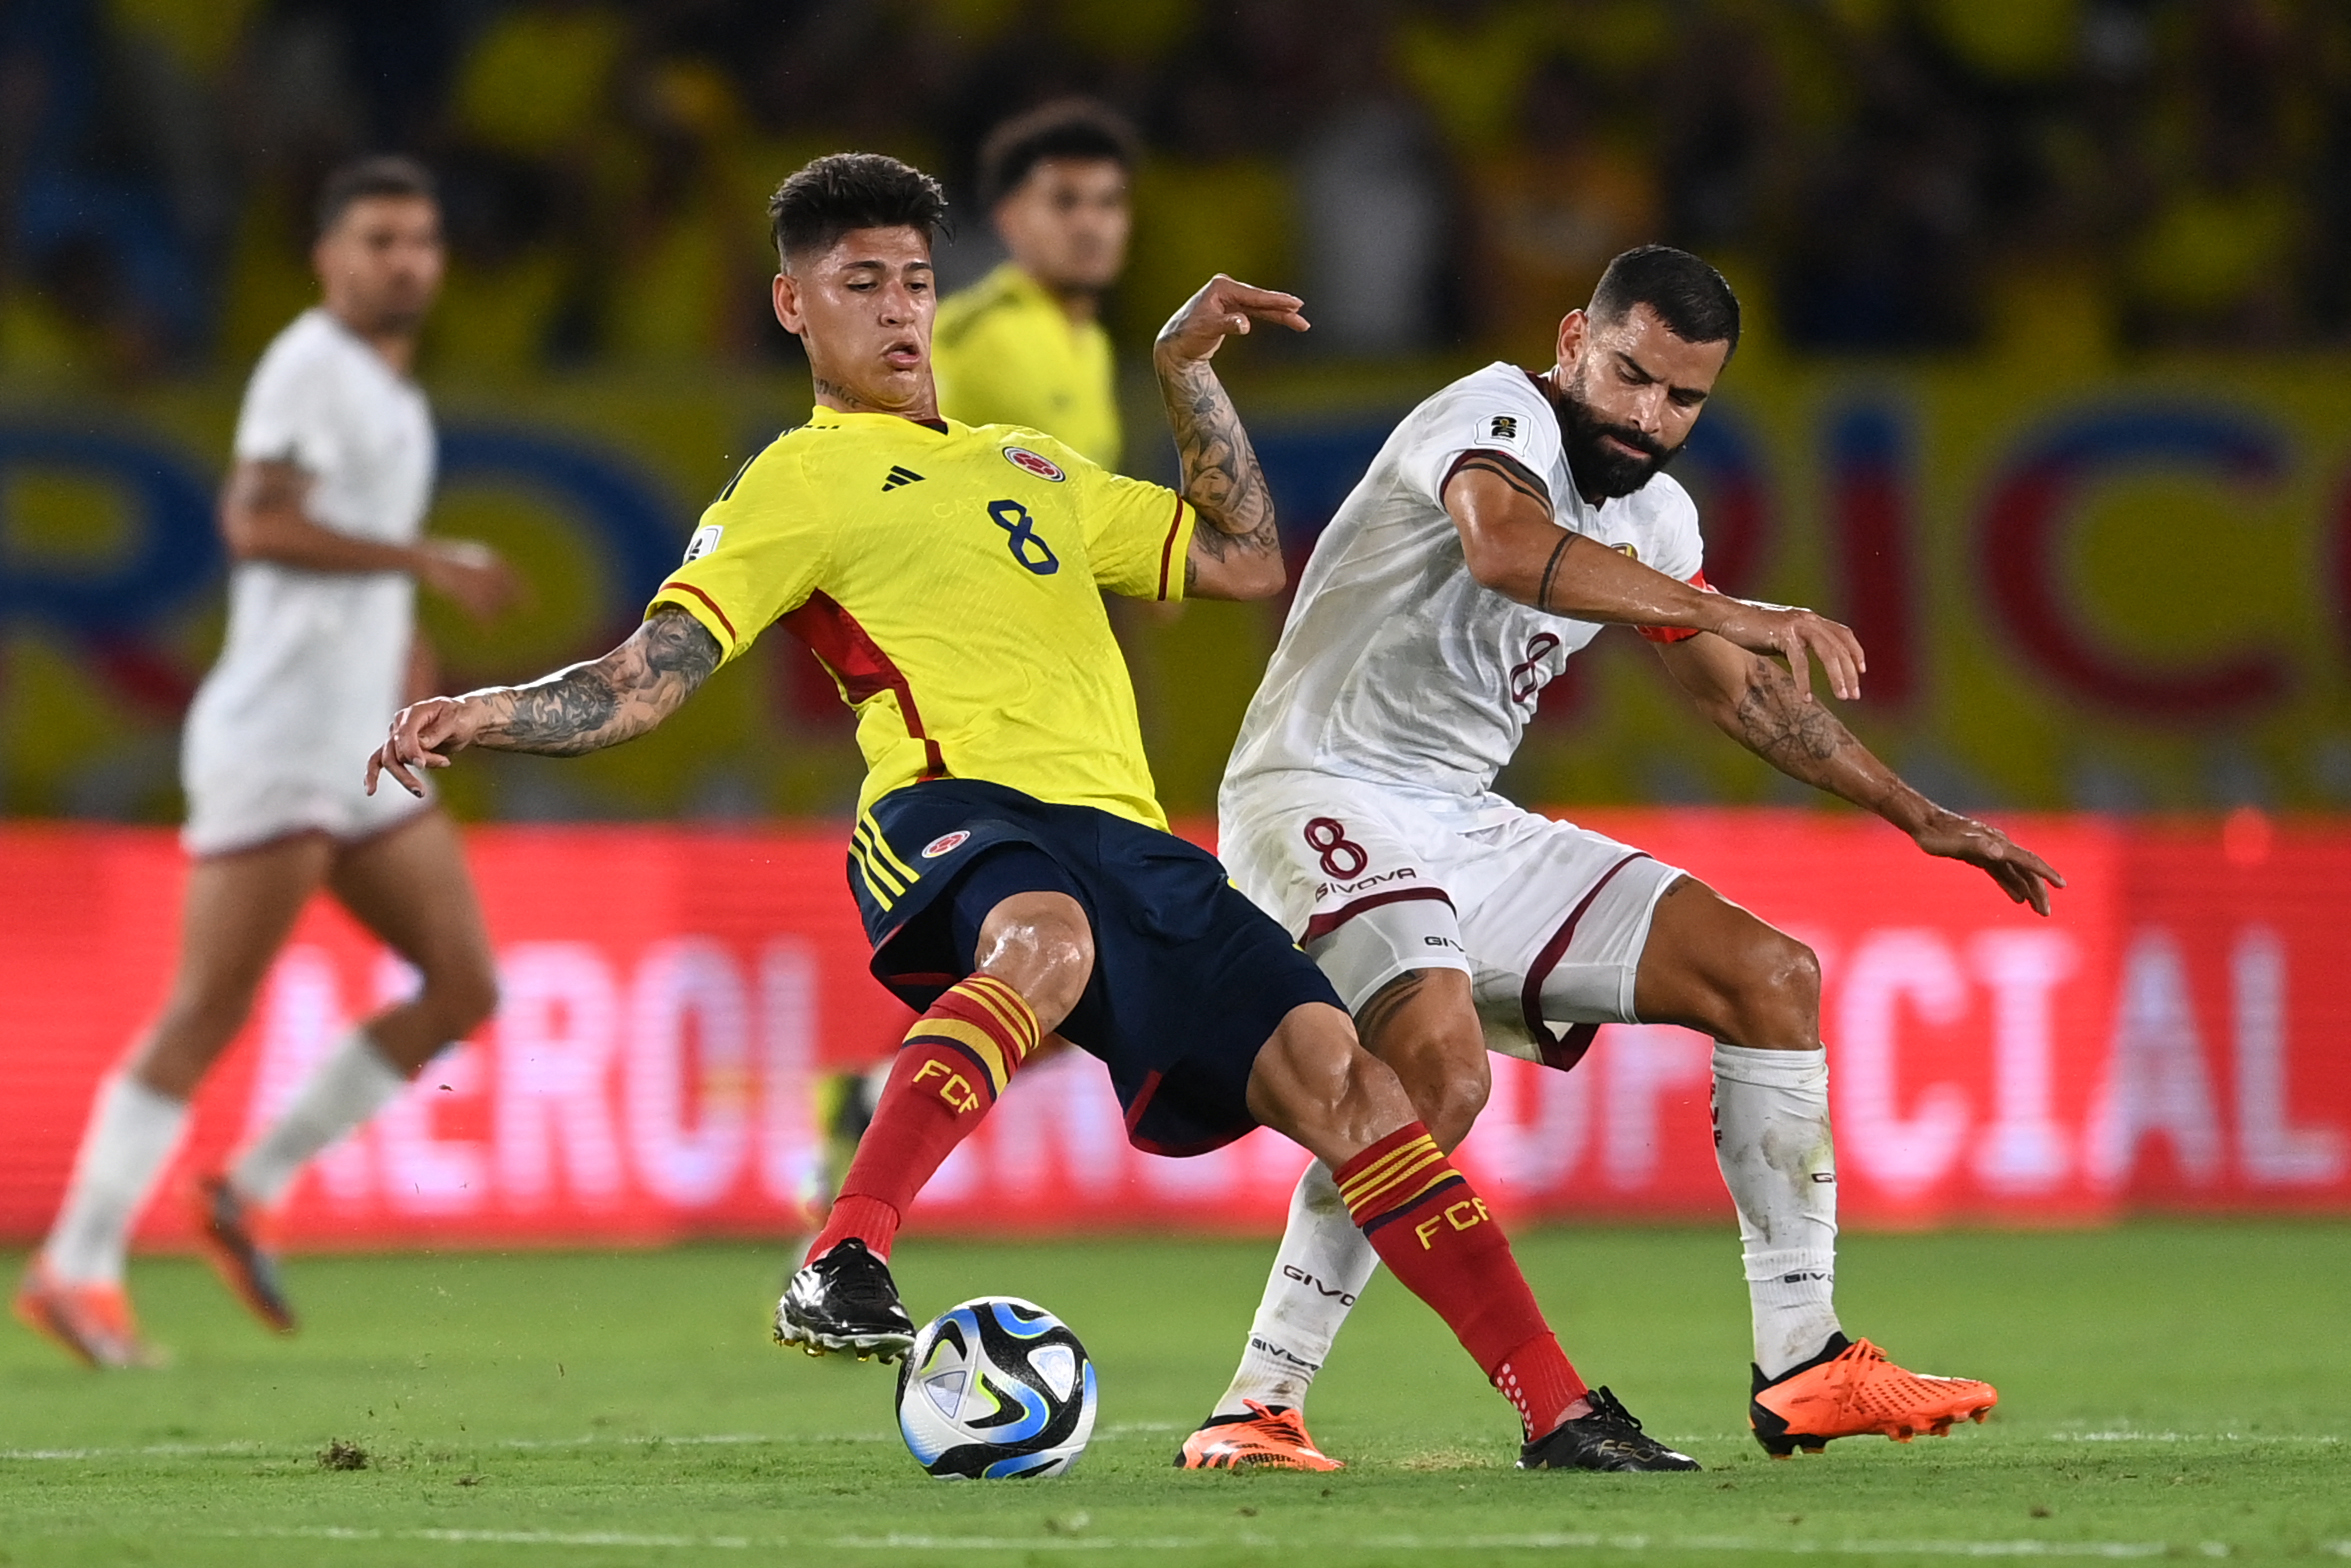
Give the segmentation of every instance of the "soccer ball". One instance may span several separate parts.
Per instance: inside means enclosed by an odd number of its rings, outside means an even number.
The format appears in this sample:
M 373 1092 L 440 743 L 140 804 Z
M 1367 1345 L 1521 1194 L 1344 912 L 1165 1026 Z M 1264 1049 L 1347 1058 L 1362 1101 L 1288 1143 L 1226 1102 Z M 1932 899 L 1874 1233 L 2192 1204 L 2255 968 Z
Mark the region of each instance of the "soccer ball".
M 982 1297 L 955 1306 L 921 1329 L 901 1363 L 897 1400 L 900 1429 L 912 1455 L 932 1475 L 941 1479 L 1042 1477 L 1067 1473 L 1083 1452 L 1094 1428 L 1098 1403 L 1094 1369 L 1078 1338 L 1050 1312 L 1017 1297 Z

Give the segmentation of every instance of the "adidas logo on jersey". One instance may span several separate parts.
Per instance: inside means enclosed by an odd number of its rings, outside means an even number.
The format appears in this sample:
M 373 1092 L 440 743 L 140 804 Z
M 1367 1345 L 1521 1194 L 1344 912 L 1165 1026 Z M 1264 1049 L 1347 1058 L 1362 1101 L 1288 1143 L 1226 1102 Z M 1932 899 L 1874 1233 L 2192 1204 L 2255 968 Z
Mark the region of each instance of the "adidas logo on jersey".
M 908 484 L 923 481 L 924 476 L 902 466 L 893 466 L 889 471 L 881 488 L 883 492 L 887 493 Z

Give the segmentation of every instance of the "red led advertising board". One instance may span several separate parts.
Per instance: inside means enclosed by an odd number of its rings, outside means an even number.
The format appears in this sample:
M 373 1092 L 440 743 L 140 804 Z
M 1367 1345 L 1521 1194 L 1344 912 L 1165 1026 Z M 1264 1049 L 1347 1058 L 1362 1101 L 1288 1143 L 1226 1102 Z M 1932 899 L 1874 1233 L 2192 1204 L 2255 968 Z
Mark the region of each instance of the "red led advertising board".
M 2094 1223 L 2134 1211 L 2351 1211 L 2351 828 L 2242 818 L 2223 825 L 2042 817 L 2004 823 L 2068 875 L 2050 921 L 2008 904 L 1978 872 L 1927 858 L 1879 823 L 1787 812 L 1681 810 L 1587 813 L 1582 820 L 1687 869 L 1811 944 L 1821 956 L 1843 1219 L 1858 1226 Z M 817 1147 L 811 1088 L 818 1073 L 885 1054 L 908 1016 L 867 974 L 834 829 L 480 828 L 467 840 L 499 955 L 503 1006 L 482 1031 L 429 1066 L 403 1100 L 304 1174 L 283 1219 L 295 1247 L 640 1244 L 698 1235 L 792 1237 L 805 1228 Z M 21 824 L 0 832 L 0 1082 L 0 1235 L 23 1242 L 41 1233 L 60 1195 L 93 1088 L 161 999 L 172 955 L 185 864 L 168 833 Z M 967 1232 L 1278 1227 L 1303 1153 L 1266 1131 L 1209 1156 L 1171 1161 L 1129 1149 L 1100 1066 L 1075 1052 L 1026 1071 L 924 1195 L 912 1228 Z M 1481 1188 L 1522 1218 L 1730 1218 L 1709 1141 L 1706 1039 L 1671 1027 L 1614 1026 L 1570 1075 L 1497 1057 L 1492 1098 L 1462 1157 Z M 337 1031 L 410 983 L 401 966 L 323 901 L 307 915 L 262 990 L 251 1025 L 205 1088 L 169 1190 L 268 1120 Z M 180 1204 L 158 1200 L 140 1229 L 155 1244 L 183 1239 Z

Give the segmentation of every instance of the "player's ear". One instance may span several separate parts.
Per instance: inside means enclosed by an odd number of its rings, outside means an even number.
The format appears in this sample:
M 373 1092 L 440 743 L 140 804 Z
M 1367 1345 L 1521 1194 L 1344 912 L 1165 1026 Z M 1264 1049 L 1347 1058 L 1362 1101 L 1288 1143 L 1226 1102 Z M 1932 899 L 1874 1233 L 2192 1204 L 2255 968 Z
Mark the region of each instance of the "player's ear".
M 789 273 L 780 272 L 773 278 L 772 291 L 773 308 L 776 318 L 786 331 L 799 335 L 805 325 L 800 310 L 797 282 Z
M 1576 309 L 1568 312 L 1560 323 L 1557 344 L 1557 362 L 1562 369 L 1572 367 L 1581 357 L 1588 332 L 1589 319 L 1584 309 Z

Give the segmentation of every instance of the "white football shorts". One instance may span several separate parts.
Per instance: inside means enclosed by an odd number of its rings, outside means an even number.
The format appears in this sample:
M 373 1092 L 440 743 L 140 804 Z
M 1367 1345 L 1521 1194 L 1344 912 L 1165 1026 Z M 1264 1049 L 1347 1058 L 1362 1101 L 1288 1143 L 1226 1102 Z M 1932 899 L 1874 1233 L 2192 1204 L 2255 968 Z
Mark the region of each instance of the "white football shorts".
M 397 827 L 433 805 L 431 785 L 421 800 L 386 777 L 372 798 L 364 792 L 359 766 L 352 766 L 348 783 L 276 771 L 248 758 L 239 764 L 182 768 L 188 814 L 180 837 L 185 852 L 196 858 L 233 853 L 306 832 L 324 832 L 343 844 L 355 844 Z
M 1657 900 L 1684 872 L 1603 835 L 1523 810 L 1497 796 L 1454 804 L 1321 773 L 1281 771 L 1227 785 L 1220 802 L 1220 855 L 1242 891 L 1281 922 L 1316 960 L 1351 1011 L 1410 969 L 1451 968 L 1467 973 L 1491 1049 L 1565 1068 L 1582 1054 L 1594 1024 L 1635 1021 L 1635 978 Z

